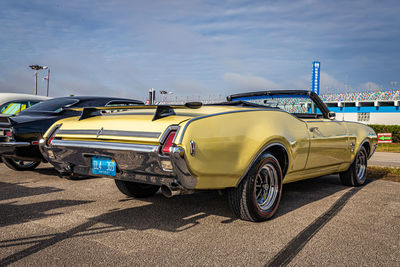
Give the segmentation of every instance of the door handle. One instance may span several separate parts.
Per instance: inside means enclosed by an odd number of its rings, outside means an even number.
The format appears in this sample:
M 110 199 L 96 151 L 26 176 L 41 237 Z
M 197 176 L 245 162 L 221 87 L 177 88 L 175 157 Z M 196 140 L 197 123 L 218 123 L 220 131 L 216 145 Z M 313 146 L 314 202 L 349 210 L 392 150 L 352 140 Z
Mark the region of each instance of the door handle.
M 314 132 L 314 131 L 318 130 L 318 127 L 311 127 L 309 128 L 310 132 Z

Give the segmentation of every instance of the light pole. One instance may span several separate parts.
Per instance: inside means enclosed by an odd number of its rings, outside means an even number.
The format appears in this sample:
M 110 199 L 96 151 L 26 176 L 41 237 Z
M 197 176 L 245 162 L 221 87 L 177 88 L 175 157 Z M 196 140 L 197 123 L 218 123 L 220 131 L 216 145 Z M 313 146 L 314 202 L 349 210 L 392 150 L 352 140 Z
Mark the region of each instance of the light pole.
M 169 92 L 164 90 L 161 90 L 160 93 L 162 96 L 162 103 L 164 104 L 165 99 L 165 95 L 168 94 L 173 94 L 173 92 Z
M 47 77 L 43 78 L 46 80 L 47 80 L 47 91 L 46 96 L 49 96 L 49 88 L 50 72 L 50 68 L 48 66 L 44 66 L 43 69 L 47 69 L 48 70 Z
M 30 65 L 29 67 L 34 70 L 35 70 L 35 95 L 37 95 L 37 74 L 38 70 L 42 69 L 45 67 L 38 65 Z

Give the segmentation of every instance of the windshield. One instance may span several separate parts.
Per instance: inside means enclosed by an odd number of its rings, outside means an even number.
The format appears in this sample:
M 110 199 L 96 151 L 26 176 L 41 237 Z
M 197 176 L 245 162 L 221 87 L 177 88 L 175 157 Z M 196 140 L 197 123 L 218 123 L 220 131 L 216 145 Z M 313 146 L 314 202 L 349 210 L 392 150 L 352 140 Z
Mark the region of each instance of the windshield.
M 30 112 L 46 111 L 51 112 L 59 112 L 63 109 L 62 108 L 70 106 L 80 101 L 78 99 L 64 98 L 57 98 L 55 99 L 47 100 L 39 103 L 21 112 L 21 113 Z
M 308 95 L 290 95 L 280 94 L 278 95 L 269 95 L 253 96 L 236 98 L 235 100 L 240 100 L 266 106 L 267 107 L 279 108 L 287 112 L 292 113 L 307 113 L 309 114 L 320 113 L 319 109 L 315 107 L 314 103 Z

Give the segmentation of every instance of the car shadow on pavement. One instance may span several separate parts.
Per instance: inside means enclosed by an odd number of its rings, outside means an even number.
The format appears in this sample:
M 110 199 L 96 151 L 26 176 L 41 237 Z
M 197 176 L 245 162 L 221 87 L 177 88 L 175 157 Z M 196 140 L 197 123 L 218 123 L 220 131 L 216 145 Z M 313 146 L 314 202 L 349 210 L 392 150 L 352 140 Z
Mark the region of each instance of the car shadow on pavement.
M 63 189 L 52 187 L 44 186 L 46 187 L 28 187 L 24 186 L 20 183 L 12 183 L 0 182 L 0 201 L 23 197 L 45 194 L 63 191 Z
M 222 217 L 220 223 L 229 223 L 237 220 L 229 208 L 225 197 L 214 191 L 207 191 L 192 195 L 185 195 L 167 199 L 160 194 L 143 199 L 143 205 L 122 209 L 116 208 L 98 216 L 92 218 L 66 231 L 50 235 L 28 237 L 12 240 L 0 240 L 0 247 L 33 244 L 21 250 L 0 260 L 0 266 L 7 265 L 40 251 L 66 239 L 80 236 L 101 234 L 107 232 L 123 231 L 130 229 L 140 230 L 155 229 L 171 232 L 182 232 L 200 224 L 200 220 L 212 215 Z M 284 186 L 284 191 L 279 209 L 274 219 L 310 203 L 314 202 L 348 188 L 341 185 L 338 179 L 333 176 L 328 176 L 289 184 Z M 84 204 L 91 201 L 58 200 L 25 205 L 21 210 L 23 218 L 8 218 L 7 224 L 18 223 L 24 221 L 24 216 L 30 220 L 52 215 L 43 214 L 46 211 L 61 207 Z M 9 207 L 5 206 L 0 208 L 15 216 L 15 205 L 8 203 Z M 315 231 L 305 231 L 304 236 L 306 241 L 299 245 L 295 242 L 294 247 L 303 245 Z M 93 231 L 98 223 L 107 224 L 106 229 L 101 227 Z M 30 214 L 25 214 L 24 210 L 32 210 Z M 128 197 L 119 201 L 130 201 Z M 348 191 L 352 195 L 357 191 Z M 345 205 L 347 201 L 345 199 L 341 205 Z M 291 247 L 290 250 L 297 250 Z M 317 225 L 322 225 L 325 221 Z
M 48 212 L 51 210 L 62 208 L 70 206 L 75 206 L 85 204 L 93 201 L 66 200 L 52 200 L 36 203 L 32 203 L 19 205 L 14 202 L 0 204 L 0 227 L 2 227 L 14 224 L 19 224 L 27 222 L 61 214 L 63 214 L 59 212 L 51 213 Z
M 51 176 L 62 179 L 68 179 L 65 177 L 61 177 L 59 172 L 54 168 L 50 167 L 50 168 L 45 167 L 47 168 L 38 168 L 33 171 L 42 175 L 46 175 Z M 69 179 L 70 180 L 80 180 L 93 179 L 98 178 L 98 177 L 82 175 L 76 175 Z
M 338 175 L 331 175 L 286 184 L 283 187 L 283 191 L 281 201 L 277 212 L 273 218 L 277 218 L 301 207 L 324 198 L 333 195 L 338 192 L 344 190 L 349 189 L 350 187 L 342 185 Z
M 55 168 L 51 167 L 44 167 L 40 168 L 36 168 L 35 170 L 32 171 L 38 173 L 42 175 L 53 176 L 58 176 L 59 174 L 57 170 Z
M 230 209 L 225 195 L 222 196 L 215 191 L 207 191 L 189 195 L 178 196 L 168 199 L 159 194 L 152 197 L 143 199 L 148 205 L 137 206 L 120 210 L 116 209 L 92 219 L 100 222 L 129 229 L 141 230 L 154 229 L 171 232 L 179 232 L 187 230 L 199 224 L 201 220 L 211 215 L 221 216 L 220 223 L 230 223 L 239 220 L 234 215 Z M 272 220 L 302 207 L 308 204 L 319 200 L 334 194 L 340 191 L 348 189 L 349 187 L 341 185 L 337 176 L 327 176 L 293 183 L 284 185 L 282 199 L 277 213 Z M 131 198 L 126 198 L 119 201 L 129 201 Z

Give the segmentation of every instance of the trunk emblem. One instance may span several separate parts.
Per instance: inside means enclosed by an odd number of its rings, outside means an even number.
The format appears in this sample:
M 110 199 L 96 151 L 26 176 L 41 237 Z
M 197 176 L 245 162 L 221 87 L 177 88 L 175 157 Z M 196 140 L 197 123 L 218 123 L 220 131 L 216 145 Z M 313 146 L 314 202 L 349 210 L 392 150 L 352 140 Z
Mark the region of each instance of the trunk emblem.
M 103 130 L 103 126 L 97 133 L 97 137 L 96 135 L 97 139 L 101 134 L 102 136 Z

